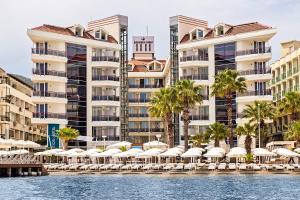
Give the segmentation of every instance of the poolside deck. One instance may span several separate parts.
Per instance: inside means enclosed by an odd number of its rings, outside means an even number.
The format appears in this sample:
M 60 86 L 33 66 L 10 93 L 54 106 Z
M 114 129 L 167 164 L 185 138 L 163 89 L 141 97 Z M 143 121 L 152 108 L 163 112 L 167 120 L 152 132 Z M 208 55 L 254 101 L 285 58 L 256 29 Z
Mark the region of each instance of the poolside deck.
M 36 176 L 47 175 L 48 173 L 46 169 L 44 168 L 42 164 L 31 163 L 23 164 L 17 164 L 8 163 L 4 164 L 0 164 L 0 177 L 8 177 L 27 176 Z

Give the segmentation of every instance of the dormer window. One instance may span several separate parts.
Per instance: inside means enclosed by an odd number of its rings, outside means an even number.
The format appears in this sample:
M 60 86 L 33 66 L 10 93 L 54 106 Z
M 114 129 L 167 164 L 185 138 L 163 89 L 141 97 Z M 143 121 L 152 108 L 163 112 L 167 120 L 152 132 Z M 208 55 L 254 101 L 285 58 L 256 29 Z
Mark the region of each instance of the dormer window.
M 75 35 L 81 37 L 83 35 L 83 31 L 81 27 L 76 27 L 75 30 Z
M 197 32 L 198 39 L 203 38 L 203 31 L 198 29 Z
M 224 26 L 221 25 L 217 27 L 216 29 L 216 33 L 219 37 L 219 35 L 224 35 Z
M 108 34 L 103 30 L 99 30 L 95 31 L 95 38 L 99 40 L 107 40 L 108 36 Z
M 96 39 L 100 39 L 100 31 L 96 31 L 95 33 L 95 37 Z
M 202 39 L 204 35 L 204 31 L 200 29 L 195 29 L 191 31 L 190 34 L 190 40 L 197 40 Z

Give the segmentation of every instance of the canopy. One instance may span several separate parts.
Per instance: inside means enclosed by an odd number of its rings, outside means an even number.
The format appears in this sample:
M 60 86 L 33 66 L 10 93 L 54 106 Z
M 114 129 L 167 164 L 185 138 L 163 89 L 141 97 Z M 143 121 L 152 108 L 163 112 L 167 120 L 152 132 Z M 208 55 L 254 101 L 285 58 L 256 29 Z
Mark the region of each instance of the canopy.
M 60 149 L 49 149 L 51 150 L 46 150 L 42 152 L 38 152 L 34 154 L 37 155 L 50 156 L 55 155 L 61 152 L 64 152 L 64 150 Z
M 82 153 L 84 150 L 77 148 L 73 148 L 75 149 L 71 149 L 67 151 L 57 152 L 59 153 L 53 155 L 60 156 L 64 156 L 75 155 L 73 156 L 78 155 L 75 153 Z
M 30 152 L 27 150 L 13 150 L 15 151 L 10 151 L 9 154 L 12 155 L 20 155 L 27 154 Z
M 123 142 L 120 142 L 110 145 L 106 147 L 107 151 L 109 149 L 118 149 L 125 146 L 128 150 L 131 146 L 132 144 L 132 143 L 125 141 L 121 141 Z
M 218 158 L 224 157 L 225 153 L 225 150 L 222 148 L 218 147 L 214 147 L 210 149 L 209 149 L 207 153 L 203 155 L 203 156 L 211 158 L 213 157 Z
M 144 151 L 140 149 L 131 149 L 129 150 L 124 152 L 118 153 L 112 156 L 112 157 L 117 158 L 123 158 L 134 157 L 140 153 Z
M 300 156 L 300 155 L 290 150 L 283 148 L 277 148 L 279 149 L 274 149 L 272 152 L 277 154 L 278 155 L 286 157 L 296 157 Z
M 294 152 L 299 153 L 300 153 L 300 148 L 296 148 L 294 151 Z
M 159 154 L 160 157 L 173 157 L 180 156 L 184 151 L 184 150 L 178 147 L 173 147 L 175 148 L 172 148 L 163 153 Z
M 239 147 L 235 147 L 231 149 L 230 148 L 229 154 L 228 152 L 227 157 L 243 157 L 247 154 L 245 148 Z
M 163 150 L 158 148 L 154 148 L 150 149 L 144 152 L 138 153 L 136 156 L 136 158 L 149 158 L 158 156 L 159 154 L 163 152 Z
M 275 156 L 277 155 L 271 152 L 266 149 L 262 148 L 256 148 L 252 150 L 253 155 L 263 157 L 271 156 Z
M 89 155 L 92 157 L 111 157 L 116 154 L 119 153 L 121 153 L 121 150 L 119 149 L 110 149 L 101 153 L 96 153 Z
M 152 148 L 166 149 L 168 146 L 168 145 L 162 142 L 156 141 L 150 141 L 152 142 L 145 143 L 143 144 L 143 148 L 146 150 Z
M 202 154 L 202 150 L 204 149 L 200 148 L 194 147 L 196 148 L 192 148 L 187 151 L 180 156 L 184 158 L 191 157 L 200 157 Z

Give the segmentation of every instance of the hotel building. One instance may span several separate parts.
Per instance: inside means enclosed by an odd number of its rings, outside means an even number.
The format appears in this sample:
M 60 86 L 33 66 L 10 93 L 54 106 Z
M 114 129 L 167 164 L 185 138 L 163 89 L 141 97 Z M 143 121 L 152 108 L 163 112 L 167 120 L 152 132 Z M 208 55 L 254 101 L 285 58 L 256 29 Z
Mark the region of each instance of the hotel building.
M 267 68 L 268 62 L 271 58 L 271 48 L 267 43 L 276 33 L 276 29 L 256 22 L 236 25 L 232 25 L 220 23 L 211 28 L 206 21 L 190 18 L 183 16 L 170 17 L 170 55 L 171 83 L 173 84 L 179 79 L 190 79 L 195 81 L 197 85 L 201 85 L 203 88 L 204 102 L 191 111 L 189 133 L 191 135 L 204 132 L 209 125 L 217 121 L 228 124 L 226 113 L 226 101 L 222 98 L 210 96 L 211 90 L 210 88 L 214 82 L 214 77 L 218 72 L 227 68 L 236 70 L 246 79 L 247 91 L 242 94 L 237 93 L 233 101 L 233 125 L 241 125 L 249 120 L 247 119 L 242 119 L 241 113 L 247 104 L 252 104 L 255 100 L 262 101 L 272 101 L 271 91 L 267 89 L 267 84 L 272 76 L 270 70 Z M 183 134 L 183 124 L 179 117 L 177 119 L 179 127 L 175 131 L 175 142 L 182 143 L 182 138 L 178 133 Z M 235 138 L 235 145 L 242 146 L 244 142 L 242 137 L 241 139 Z
M 6 139 L 27 140 L 36 142 L 41 140 L 46 137 L 46 132 L 38 128 L 37 126 L 32 124 L 32 118 L 35 107 L 33 103 L 31 98 L 32 94 L 32 84 L 30 80 L 22 76 L 14 74 L 9 74 L 5 72 L 1 67 L 0 70 L 0 138 Z
M 62 127 L 69 126 L 73 127 L 79 130 L 81 136 L 86 136 L 84 141 L 79 143 L 81 146 L 98 144 L 103 140 L 102 136 L 106 136 L 106 142 L 121 140 L 126 140 L 128 136 L 127 107 L 127 53 L 128 49 L 127 44 L 127 17 L 118 15 L 106 18 L 89 22 L 87 28 L 77 24 L 66 27 L 61 27 L 45 24 L 28 30 L 27 33 L 33 43 L 32 54 L 32 60 L 33 64 L 32 77 L 34 91 L 32 99 L 36 106 L 36 110 L 33 116 L 32 122 L 44 127 L 47 131 L 48 137 L 48 146 L 59 147 L 59 141 L 55 134 L 56 130 Z M 97 138 L 93 143 L 90 138 Z M 71 142 L 70 145 L 75 144 Z
M 155 140 L 157 134 L 161 135 L 163 142 L 165 138 L 165 131 L 163 119 L 159 118 L 150 117 L 148 111 L 150 104 L 150 99 L 152 95 L 160 89 L 169 85 L 169 62 L 165 60 L 158 60 L 155 58 L 154 43 L 154 36 L 137 36 L 133 38 L 133 44 L 132 48 L 133 52 L 133 57 L 128 63 L 128 84 L 129 88 L 128 93 L 128 100 L 129 104 L 128 113 L 128 123 L 129 137 L 130 141 L 137 145 L 141 145 L 146 142 Z
M 299 92 L 300 78 L 300 41 L 291 40 L 293 41 L 289 41 L 281 43 L 280 59 L 270 65 L 272 72 L 272 81 L 270 81 L 270 87 L 272 91 L 274 103 L 282 99 L 286 93 L 290 91 L 294 91 Z M 273 139 L 278 140 L 283 140 L 283 133 L 286 129 L 286 124 L 287 126 L 290 120 L 287 115 L 281 117 L 274 122 L 274 126 L 275 130 L 274 129 Z

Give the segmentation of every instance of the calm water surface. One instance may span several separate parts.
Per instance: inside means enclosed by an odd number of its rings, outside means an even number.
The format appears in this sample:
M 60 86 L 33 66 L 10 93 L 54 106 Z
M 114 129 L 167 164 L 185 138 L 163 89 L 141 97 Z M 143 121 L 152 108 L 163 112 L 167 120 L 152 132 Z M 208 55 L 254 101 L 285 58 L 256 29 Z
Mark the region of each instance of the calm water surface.
M 52 200 L 59 199 L 98 199 L 151 200 L 163 200 L 184 199 L 193 200 L 198 199 L 207 200 L 222 199 L 226 200 L 245 199 L 266 199 L 271 200 L 275 199 L 286 200 L 300 199 L 300 176 L 282 175 L 247 175 L 189 176 L 171 176 L 113 175 L 96 176 L 88 175 L 82 175 L 78 176 L 52 176 L 38 177 L 16 178 L 4 178 L 0 179 L 0 200 L 20 199 L 31 199 L 35 200 L 46 199 Z

